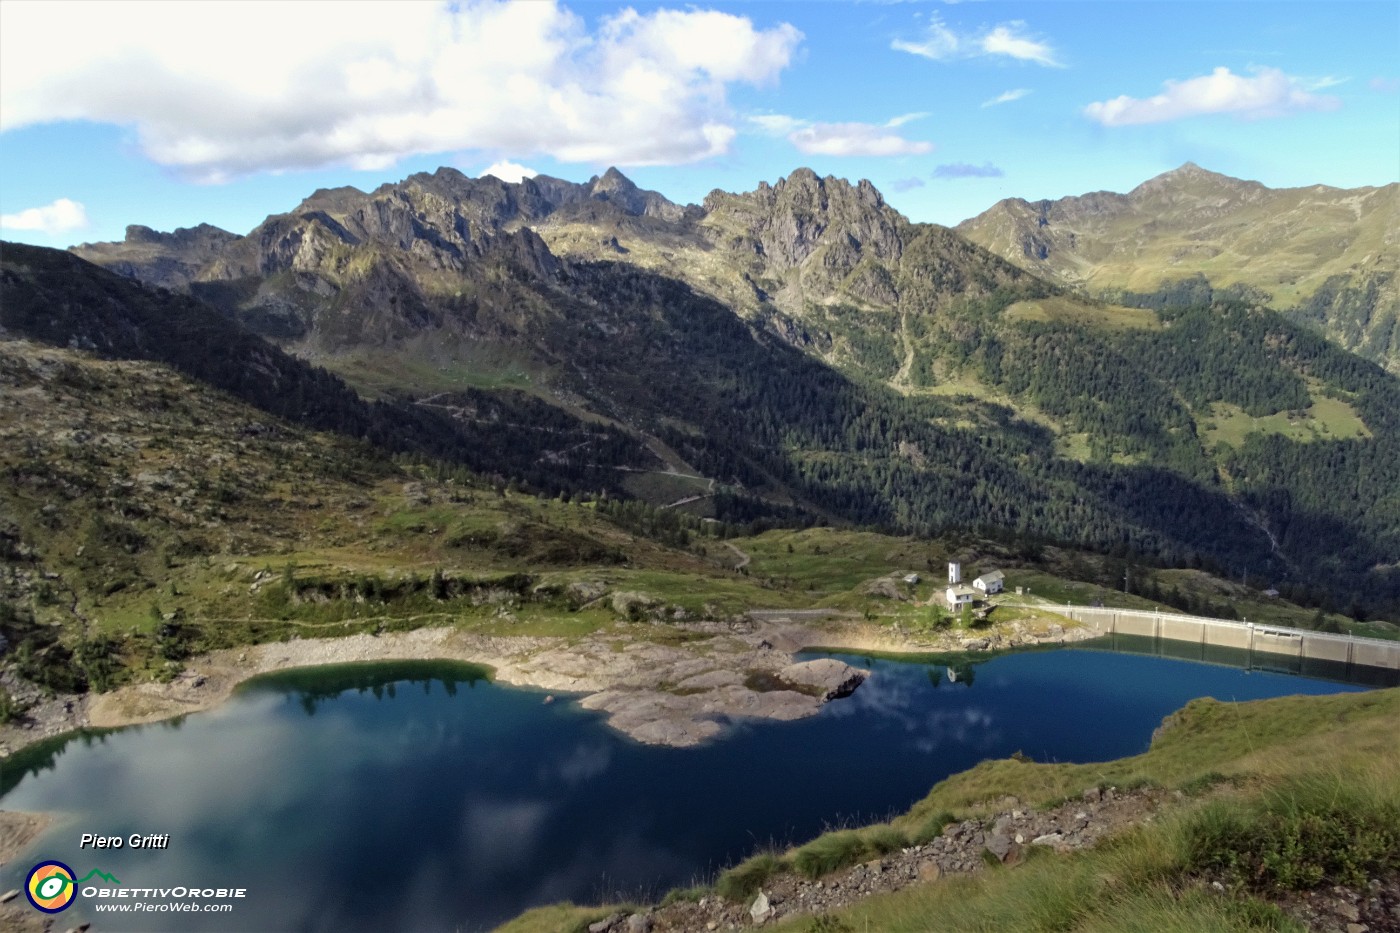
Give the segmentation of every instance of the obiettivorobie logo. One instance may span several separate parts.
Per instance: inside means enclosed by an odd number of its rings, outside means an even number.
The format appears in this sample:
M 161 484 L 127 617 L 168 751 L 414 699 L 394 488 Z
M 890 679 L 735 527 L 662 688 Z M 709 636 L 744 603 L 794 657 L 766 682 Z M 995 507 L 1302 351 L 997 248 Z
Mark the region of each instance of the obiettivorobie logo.
M 95 868 L 79 879 L 71 867 L 57 860 L 46 860 L 32 867 L 25 880 L 25 896 L 35 909 L 48 914 L 56 914 L 68 908 L 78 896 L 91 900 L 96 912 L 231 912 L 235 906 L 232 900 L 247 898 L 247 888 L 186 886 L 156 887 L 125 885 L 109 873 Z
M 70 907 L 76 897 L 78 886 L 96 877 L 110 884 L 120 886 L 121 882 L 108 873 L 94 869 L 80 879 L 76 879 L 76 873 L 67 865 L 59 861 L 51 860 L 39 863 L 31 869 L 26 879 L 25 893 L 32 906 L 45 913 L 56 914 Z

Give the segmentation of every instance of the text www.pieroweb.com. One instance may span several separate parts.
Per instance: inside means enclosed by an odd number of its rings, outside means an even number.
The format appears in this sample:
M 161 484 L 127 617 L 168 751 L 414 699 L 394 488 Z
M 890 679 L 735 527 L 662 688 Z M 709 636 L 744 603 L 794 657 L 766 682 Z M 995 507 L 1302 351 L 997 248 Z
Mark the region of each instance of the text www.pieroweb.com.
M 81 893 L 93 901 L 92 908 L 95 912 L 146 913 L 189 913 L 198 912 L 213 913 L 232 912 L 235 905 L 228 901 L 211 902 L 209 898 L 237 898 L 246 896 L 246 889 L 228 888 L 174 888 L 90 888 Z

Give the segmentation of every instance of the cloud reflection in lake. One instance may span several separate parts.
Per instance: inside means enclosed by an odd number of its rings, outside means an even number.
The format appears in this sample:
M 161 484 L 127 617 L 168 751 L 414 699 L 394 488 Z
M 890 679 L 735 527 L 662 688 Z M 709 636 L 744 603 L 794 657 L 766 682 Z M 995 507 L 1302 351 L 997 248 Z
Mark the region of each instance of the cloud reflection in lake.
M 13 787 L 0 800 L 5 808 L 72 812 L 75 821 L 55 827 L 24 858 L 58 858 L 86 871 L 93 853 L 76 849 L 78 833 L 170 832 L 170 850 L 106 852 L 98 866 L 133 884 L 235 884 L 251 892 L 234 914 L 184 914 L 160 928 L 161 918 L 101 915 L 104 930 L 483 930 L 533 905 L 567 899 L 586 902 L 617 895 L 635 898 L 702 879 L 768 843 L 802 842 L 829 825 L 884 817 L 922 797 L 933 783 L 982 759 L 1023 751 L 1041 760 L 1094 760 L 1139 752 L 1162 717 L 1195 696 L 1248 697 L 1349 689 L 1296 678 L 1104 653 L 1061 651 L 999 657 L 948 673 L 947 665 L 866 661 L 873 675 L 851 698 L 829 704 L 816 718 L 788 723 L 740 723 L 723 742 L 682 750 L 642 746 L 604 727 L 601 716 L 566 700 L 542 705 L 539 693 L 493 685 L 459 665 L 391 664 L 291 673 L 243 692 L 220 709 L 172 724 L 136 727 L 99 738 L 81 738 L 5 762 Z M 28 863 L 0 865 L 0 889 L 16 888 Z M 72 911 L 73 922 L 89 919 L 80 903 Z

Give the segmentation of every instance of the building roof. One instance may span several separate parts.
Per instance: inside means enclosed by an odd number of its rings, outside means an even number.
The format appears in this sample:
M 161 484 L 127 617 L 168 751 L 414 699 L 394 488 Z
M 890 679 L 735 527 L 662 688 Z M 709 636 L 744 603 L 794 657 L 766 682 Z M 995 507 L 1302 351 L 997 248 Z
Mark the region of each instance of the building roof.
M 955 597 L 960 596 L 977 597 L 977 591 L 971 587 L 965 584 L 949 585 L 947 589 L 948 594 Z
M 1000 582 L 1004 582 L 1004 575 L 1002 571 L 998 570 L 994 570 L 979 576 L 976 580 L 985 583 Z

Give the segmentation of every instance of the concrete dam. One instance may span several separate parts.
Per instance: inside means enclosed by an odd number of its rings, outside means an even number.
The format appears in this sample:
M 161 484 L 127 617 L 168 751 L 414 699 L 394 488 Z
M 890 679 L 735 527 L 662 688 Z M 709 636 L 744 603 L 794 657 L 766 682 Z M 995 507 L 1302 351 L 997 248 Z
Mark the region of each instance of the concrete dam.
M 1239 622 L 1172 613 L 1122 609 L 1040 605 L 1034 608 L 1055 612 L 1081 623 L 1099 635 L 1151 639 L 1160 645 L 1160 653 L 1188 660 L 1214 661 L 1323 677 L 1341 677 L 1382 685 L 1400 681 L 1400 642 L 1296 629 L 1276 625 Z

